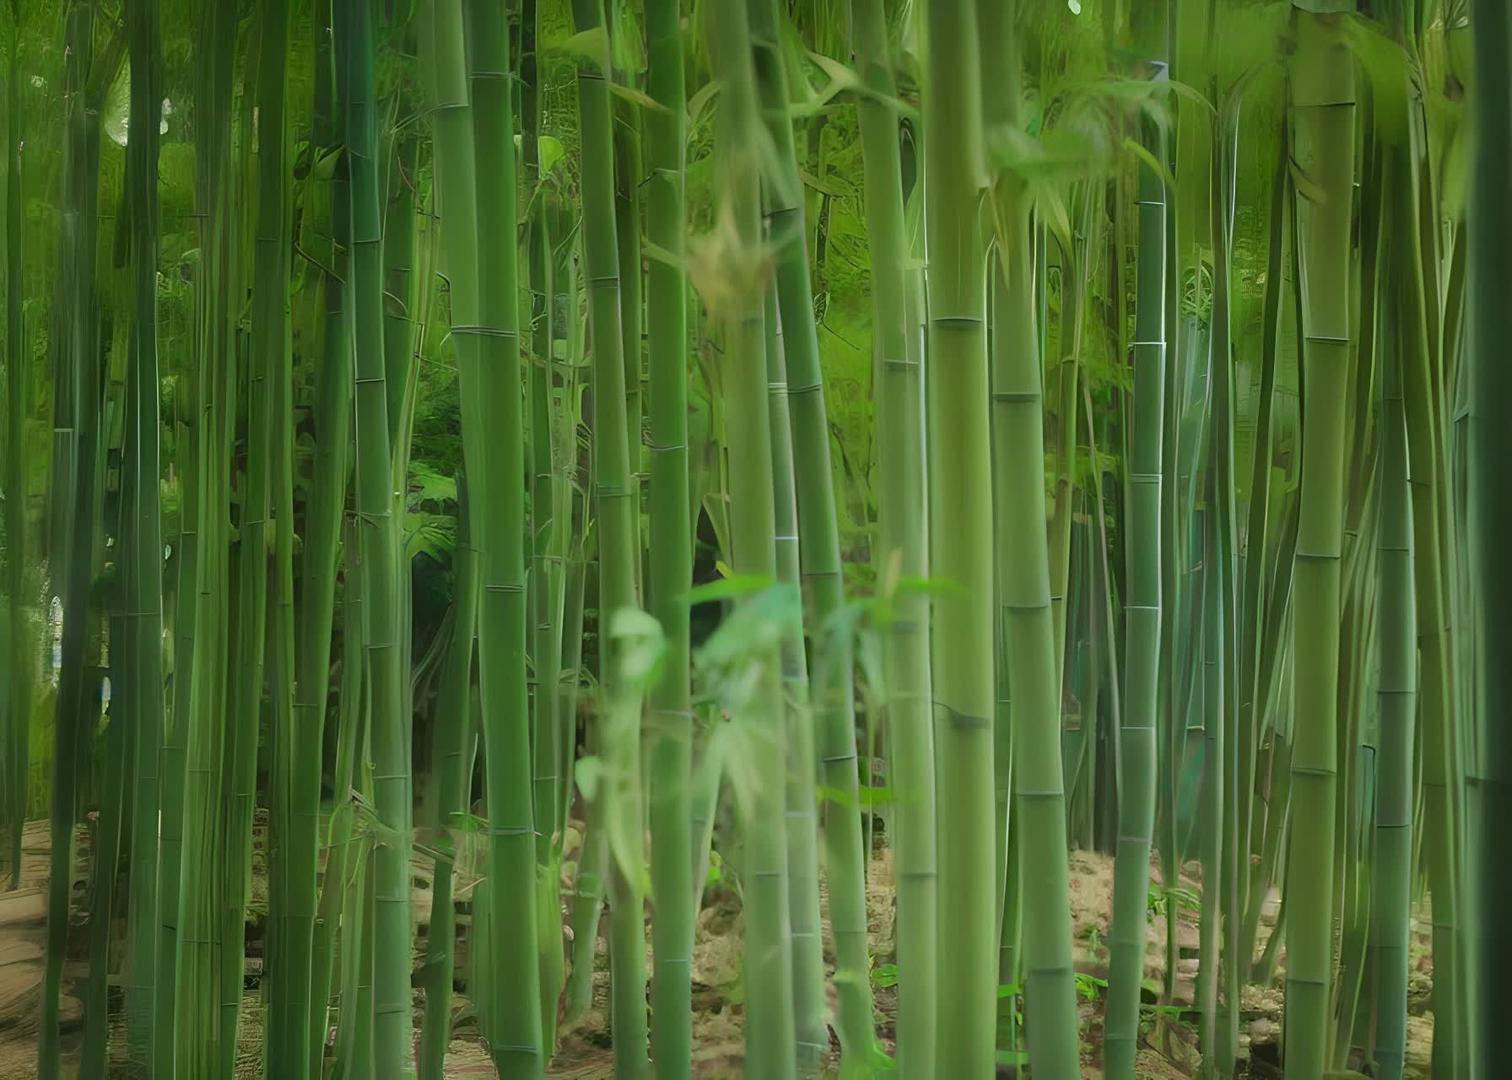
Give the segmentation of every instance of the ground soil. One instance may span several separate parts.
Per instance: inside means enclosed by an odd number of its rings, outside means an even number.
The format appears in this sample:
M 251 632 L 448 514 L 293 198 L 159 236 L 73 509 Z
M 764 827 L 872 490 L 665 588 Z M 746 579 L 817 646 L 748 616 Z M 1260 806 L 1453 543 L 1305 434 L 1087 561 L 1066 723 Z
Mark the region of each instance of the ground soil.
M 35 1075 L 38 1002 L 42 980 L 50 838 L 46 822 L 34 822 L 26 830 L 20 888 L 0 894 L 0 1080 L 27 1080 Z M 739 1077 L 743 1053 L 740 969 L 743 922 L 735 895 L 717 889 L 710 892 L 699 915 L 693 967 L 695 1074 L 707 1078 Z M 1073 852 L 1070 857 L 1070 899 L 1077 971 L 1090 977 L 1082 1003 L 1083 1077 L 1100 1077 L 1102 997 L 1095 981 L 1107 975 L 1106 939 L 1111 908 L 1112 858 L 1098 853 Z M 594 1005 L 584 1018 L 564 1028 L 549 1076 L 577 1080 L 608 1080 L 612 1071 L 606 943 L 600 937 L 596 948 Z M 1277 1043 L 1281 1026 L 1284 944 L 1273 984 L 1247 987 L 1242 1000 L 1240 1048 L 1250 1077 L 1280 1077 Z M 1409 996 L 1409 1078 L 1427 1078 L 1432 1043 L 1430 925 L 1425 910 L 1414 919 Z M 255 859 L 253 907 L 249 929 L 248 988 L 239 1033 L 239 1076 L 260 1076 L 261 1000 L 257 985 L 260 962 L 260 920 L 266 909 L 260 859 Z M 1185 1015 L 1163 1018 L 1143 1041 L 1138 1068 L 1140 1078 L 1186 1078 L 1197 1073 L 1195 1037 Z M 873 954 L 879 964 L 890 959 L 894 896 L 891 859 L 884 849 L 870 863 L 867 894 Z M 492 1077 L 494 1073 L 478 1034 L 465 993 L 455 1000 L 457 1020 L 447 1062 L 448 1077 Z M 84 1018 L 80 998 L 86 966 L 83 954 L 73 950 L 65 966 L 63 1003 L 65 1078 L 73 1078 Z M 1177 905 L 1177 1005 L 1190 1005 L 1197 964 L 1197 911 Z M 77 830 L 73 881 L 75 931 L 87 924 L 89 822 Z M 1145 977 L 1161 985 L 1165 979 L 1166 920 L 1161 916 L 1150 923 Z M 415 907 L 421 935 L 427 931 L 430 911 L 430 859 L 416 855 L 413 878 Z M 879 1036 L 890 1051 L 894 991 L 878 987 Z M 111 988 L 113 1034 L 120 1036 L 119 991 Z M 1273 904 L 1262 921 L 1261 946 L 1275 917 Z M 72 931 L 69 940 L 82 944 L 86 936 Z M 1194 892 L 1198 883 L 1184 878 L 1183 888 Z M 563 874 L 571 881 L 571 850 Z M 113 1036 L 113 1048 L 125 1041 Z

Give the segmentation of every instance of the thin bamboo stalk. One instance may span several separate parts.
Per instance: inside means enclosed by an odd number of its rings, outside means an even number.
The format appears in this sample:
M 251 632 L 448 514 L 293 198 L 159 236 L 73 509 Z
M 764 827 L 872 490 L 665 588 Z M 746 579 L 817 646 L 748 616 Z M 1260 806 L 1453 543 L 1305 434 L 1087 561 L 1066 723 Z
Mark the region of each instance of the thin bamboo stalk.
M 365 649 L 370 678 L 373 806 L 375 835 L 371 869 L 372 941 L 373 1075 L 383 1080 L 404 1076 L 412 1061 L 410 986 L 411 921 L 409 880 L 410 806 L 408 767 L 409 717 L 405 714 L 399 595 L 400 556 L 392 493 L 391 448 L 383 341 L 383 286 L 374 81 L 374 31 L 372 10 L 361 0 L 341 0 L 347 5 L 346 32 L 336 45 L 348 51 L 347 130 L 351 188 L 351 299 L 353 312 L 356 496 L 367 631 Z
M 31 697 L 35 664 L 24 596 L 27 591 L 29 538 L 26 428 L 29 420 L 29 373 L 25 311 L 25 252 L 23 202 L 25 195 L 24 144 L 25 119 L 21 99 L 21 17 L 19 0 L 13 0 L 11 7 L 12 38 L 7 72 L 6 219 L 6 360 L 5 511 L 5 586 L 8 598 L 7 619 L 8 649 L 7 664 L 4 801 L 0 816 L 8 833 L 6 851 L 10 861 L 10 888 L 19 887 L 23 833 L 28 803 Z
M 648 173 L 646 201 L 648 239 L 673 256 L 670 261 L 652 260 L 647 281 L 649 347 L 648 426 L 650 460 L 647 601 L 667 637 L 664 667 L 650 694 L 652 723 L 650 810 L 654 965 L 652 985 L 652 1051 L 659 1079 L 683 1080 L 691 1075 L 691 965 L 695 914 L 691 807 L 693 719 L 690 696 L 688 588 L 692 578 L 692 531 L 689 486 L 686 274 L 678 261 L 685 248 L 686 139 L 684 53 L 678 0 L 654 0 L 646 5 L 647 92 L 663 109 L 649 111 L 644 121 Z
M 89 587 L 92 575 L 100 385 L 98 334 L 95 317 L 96 207 L 98 196 L 98 126 L 87 114 L 85 86 L 89 77 L 94 4 L 80 2 L 67 11 L 65 37 L 69 53 L 64 75 L 69 139 L 65 177 L 64 239 L 72 265 L 67 284 L 60 285 L 70 309 L 55 354 L 60 386 L 69 390 L 54 394 L 55 474 L 54 530 L 49 539 L 57 570 L 63 617 L 50 816 L 51 839 L 47 931 L 38 1052 L 38 1074 L 41 1080 L 56 1080 L 60 1067 L 59 1027 L 61 982 L 68 930 L 79 760 L 93 695 L 89 672 Z
M 609 72 L 586 60 L 579 65 L 577 85 L 583 159 L 583 241 L 590 311 L 593 364 L 593 490 L 600 565 L 600 683 L 602 688 L 601 753 L 612 765 L 611 801 L 602 810 L 611 829 L 622 829 L 623 847 L 611 843 L 608 876 L 610 918 L 611 1022 L 615 1035 L 616 1076 L 626 1080 L 646 1073 L 647 1041 L 643 863 L 642 801 L 638 718 L 631 732 L 604 728 L 610 705 L 627 708 L 620 650 L 613 628 L 617 613 L 637 608 L 636 488 L 630 459 L 623 349 L 623 297 L 614 200 L 615 173 Z M 579 33 L 605 28 L 602 0 L 572 0 L 573 24 Z
M 1413 542 L 1408 479 L 1405 408 L 1402 396 L 1399 347 L 1391 334 L 1380 339 L 1383 369 L 1381 430 L 1384 447 L 1380 460 L 1382 491 L 1377 528 L 1378 621 L 1380 734 L 1376 768 L 1375 846 L 1371 882 L 1374 917 L 1371 936 L 1375 1002 L 1374 1053 L 1377 1074 L 1384 1080 L 1398 1080 L 1402 1075 L 1406 1046 L 1408 955 L 1412 870 L 1413 792 L 1416 697 L 1416 619 L 1412 576 Z
M 927 635 L 929 599 L 910 584 L 927 576 L 923 366 L 917 329 L 909 325 L 905 260 L 905 222 L 895 83 L 885 17 L 881 0 L 851 0 L 857 64 L 870 94 L 857 102 L 863 149 L 867 234 L 872 267 L 873 359 L 878 399 L 879 467 L 883 482 L 878 492 L 880 539 L 877 561 L 883 588 L 892 590 L 884 639 L 885 709 L 895 795 L 893 843 L 898 864 L 897 960 L 899 971 L 896 1052 L 900 1075 L 920 1075 L 933 1068 L 936 1029 L 938 876 L 936 864 L 934 743 L 930 715 L 931 685 Z
M 432 788 L 437 855 L 434 864 L 432 911 L 428 932 L 425 966 L 425 1007 L 419 1051 L 419 1077 L 423 1080 L 439 1080 L 444 1074 L 444 1062 L 451 1035 L 452 989 L 455 967 L 455 935 L 456 921 L 454 874 L 462 834 L 460 815 L 465 814 L 471 775 L 464 773 L 471 726 L 469 704 L 472 693 L 479 588 L 478 553 L 470 528 L 471 512 L 465 478 L 459 477 L 458 533 L 454 569 L 455 592 L 450 643 L 435 712 Z
M 719 373 L 728 450 L 732 566 L 737 574 L 768 582 L 776 578 L 771 440 L 768 410 L 752 406 L 766 397 L 767 381 L 763 353 L 759 160 L 751 151 L 760 134 L 749 5 L 736 5 L 717 13 L 705 12 L 710 55 L 720 79 L 721 98 L 716 130 L 718 213 L 732 245 L 724 272 L 731 275 L 712 313 L 724 330 L 725 357 Z M 746 921 L 746 1073 L 778 1080 L 795 1076 L 796 1051 L 788 877 L 787 830 L 773 826 L 787 808 L 784 778 L 787 762 L 777 648 L 757 642 L 751 650 L 748 695 L 744 704 L 755 776 L 760 778 L 743 809 L 747 842 L 744 897 Z
M 1108 1004 L 1104 1027 L 1104 1068 L 1109 1080 L 1133 1080 L 1145 952 L 1150 850 L 1156 803 L 1159 646 L 1161 640 L 1162 460 L 1165 374 L 1166 198 L 1161 178 L 1147 167 L 1139 167 L 1137 208 L 1139 237 L 1133 353 L 1134 383 L 1128 505 L 1124 522 L 1128 538 L 1128 592 L 1125 607 L 1125 687 L 1119 743 L 1118 826 L 1113 918 L 1109 939 L 1110 963 Z M 1147 149 L 1158 154 L 1161 145 L 1153 125 L 1147 122 L 1141 136 Z
M 803 1075 L 814 1073 L 829 1045 L 825 1021 L 824 976 L 818 866 L 814 746 L 810 727 L 809 675 L 800 622 L 784 633 L 779 647 L 784 703 L 784 724 L 787 734 L 786 807 L 789 907 L 793 960 L 793 1002 L 798 1071 Z M 798 593 L 801 575 L 792 436 L 783 338 L 775 291 L 767 291 L 763 322 L 774 497 L 774 550 L 778 581 Z
M 815 652 L 813 691 L 816 749 L 824 785 L 834 794 L 823 804 L 823 830 L 829 899 L 828 914 L 836 952 L 837 1030 L 842 1050 L 842 1069 L 864 1069 L 876 1054 L 865 902 L 866 847 L 862 830 L 857 758 L 852 641 L 848 632 L 836 630 L 834 616 L 846 603 L 831 461 L 830 441 L 807 248 L 803 197 L 788 106 L 787 85 L 777 0 L 749 0 L 747 7 L 759 101 L 776 157 L 764 180 L 763 203 L 773 249 L 779 310 L 783 325 L 795 460 L 806 464 L 795 472 L 803 582 L 808 592 L 808 625 Z

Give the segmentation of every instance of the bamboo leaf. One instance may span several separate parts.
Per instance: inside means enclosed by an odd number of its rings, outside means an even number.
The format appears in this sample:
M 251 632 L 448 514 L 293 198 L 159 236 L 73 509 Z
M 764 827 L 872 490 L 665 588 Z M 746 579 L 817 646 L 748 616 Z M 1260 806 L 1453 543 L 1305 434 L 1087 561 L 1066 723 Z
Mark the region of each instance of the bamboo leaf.
M 1136 140 L 1126 138 L 1123 142 L 1123 148 L 1134 156 L 1159 177 L 1167 190 L 1175 192 L 1175 180 L 1164 163 L 1160 161 L 1145 147 Z
M 547 51 L 561 55 L 590 60 L 602 71 L 608 73 L 611 69 L 611 48 L 607 29 L 600 25 L 572 34 L 565 38 L 548 39 L 546 43 Z
M 614 95 L 648 110 L 663 113 L 668 112 L 667 108 L 642 91 L 619 82 L 610 82 L 609 87 Z

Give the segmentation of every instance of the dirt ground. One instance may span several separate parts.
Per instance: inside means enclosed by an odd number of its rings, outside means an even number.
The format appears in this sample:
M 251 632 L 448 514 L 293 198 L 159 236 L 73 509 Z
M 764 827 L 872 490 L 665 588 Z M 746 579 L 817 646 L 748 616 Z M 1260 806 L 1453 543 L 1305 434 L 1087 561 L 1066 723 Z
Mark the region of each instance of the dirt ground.
M 43 969 L 49 839 L 46 822 L 34 822 L 24 838 L 21 888 L 0 894 L 0 1080 L 27 1080 L 35 1075 L 37 1012 Z M 695 1075 L 707 1078 L 739 1077 L 743 1055 L 740 966 L 743 919 L 732 895 L 711 893 L 699 915 L 693 970 Z M 1105 977 L 1113 866 L 1111 856 L 1075 851 L 1070 856 L 1070 895 L 1077 972 L 1092 977 L 1082 1002 L 1083 1077 L 1100 1077 L 1102 997 L 1094 981 Z M 562 1031 L 549 1076 L 566 1080 L 607 1080 L 613 1069 L 608 1022 L 607 946 L 601 936 L 596 948 L 594 1005 L 582 1020 Z M 1247 986 L 1242 999 L 1240 1049 L 1253 1077 L 1279 1077 L 1277 1045 L 1281 1027 L 1282 997 L 1279 973 L 1271 986 Z M 1432 1041 L 1432 1016 L 1428 1009 L 1432 970 L 1426 914 L 1414 922 L 1409 999 L 1408 1077 L 1427 1078 Z M 1183 1016 L 1161 1021 L 1141 1047 L 1138 1070 L 1140 1078 L 1185 1078 L 1196 1074 L 1195 1035 Z M 890 855 L 884 850 L 870 864 L 867 890 L 873 954 L 876 963 L 890 961 L 894 892 Z M 448 1077 L 494 1076 L 464 995 L 457 995 L 455 1032 L 447 1060 Z M 261 1003 L 254 946 L 249 952 L 249 982 L 238 1039 L 241 1077 L 261 1075 Z M 76 1076 L 83 1012 L 79 997 L 85 972 L 84 957 L 71 955 L 64 971 L 64 1077 Z M 1197 964 L 1197 911 L 1178 906 L 1178 1004 L 1190 1005 Z M 89 842 L 87 826 L 79 827 L 73 882 L 75 923 L 84 925 Z M 1150 922 L 1146 978 L 1164 981 L 1166 921 L 1162 916 Z M 422 935 L 430 919 L 429 860 L 415 859 L 415 904 Z M 879 1037 L 891 1051 L 893 990 L 883 986 L 876 991 Z M 119 991 L 111 988 L 113 1047 L 122 1045 Z M 254 918 L 264 905 L 264 881 L 254 874 Z M 1274 905 L 1262 920 L 1261 946 L 1274 919 Z

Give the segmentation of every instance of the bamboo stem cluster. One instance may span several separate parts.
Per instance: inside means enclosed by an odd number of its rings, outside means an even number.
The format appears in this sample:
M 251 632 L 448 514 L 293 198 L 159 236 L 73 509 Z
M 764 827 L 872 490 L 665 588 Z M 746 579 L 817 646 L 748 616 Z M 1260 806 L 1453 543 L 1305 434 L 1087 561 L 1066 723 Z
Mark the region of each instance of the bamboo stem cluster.
M 458 1040 L 480 1039 L 499 1077 L 545 1078 L 556 1060 L 601 1038 L 619 1080 L 714 1075 L 706 1002 L 739 1018 L 746 1077 L 989 1077 L 1006 1065 L 1066 1080 L 1090 1067 L 1129 1080 L 1182 1045 L 1197 1076 L 1243 1075 L 1251 984 L 1283 984 L 1285 1075 L 1407 1075 L 1424 938 L 1432 956 L 1435 1076 L 1495 1076 L 1505 887 L 1507 575 L 1495 555 L 1507 501 L 1496 306 L 1510 244 L 1506 16 L 1498 3 L 1202 0 L 1054 5 L 986 0 L 688 3 L 677 0 L 281 0 L 197 5 L 187 22 L 155 0 L 66 0 L 58 21 L 14 0 L 6 6 L 5 334 L 0 482 L 0 865 L 11 888 L 39 885 L 26 818 L 49 817 L 36 1074 L 227 1080 L 250 1071 L 296 1079 L 450 1076 Z M 1112 877 L 1110 911 L 1083 911 L 1085 874 Z M 739 934 L 738 966 L 721 969 L 703 943 Z M 83 1037 L 64 1028 L 77 989 Z

